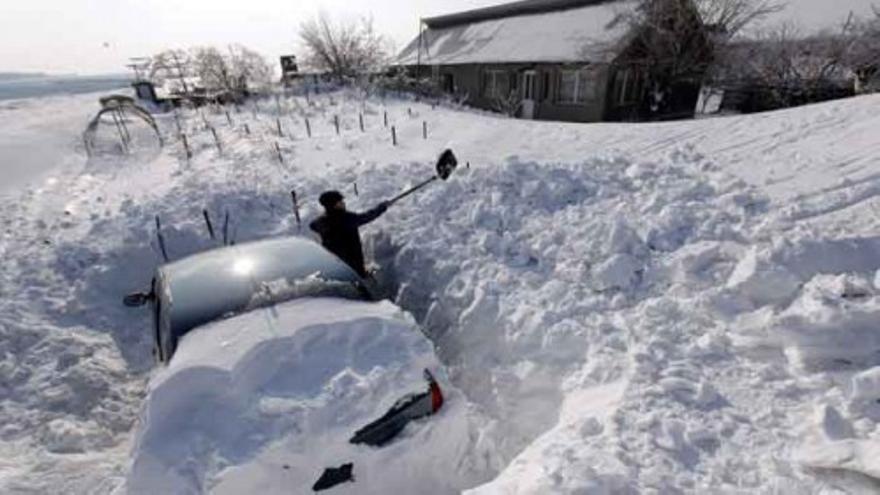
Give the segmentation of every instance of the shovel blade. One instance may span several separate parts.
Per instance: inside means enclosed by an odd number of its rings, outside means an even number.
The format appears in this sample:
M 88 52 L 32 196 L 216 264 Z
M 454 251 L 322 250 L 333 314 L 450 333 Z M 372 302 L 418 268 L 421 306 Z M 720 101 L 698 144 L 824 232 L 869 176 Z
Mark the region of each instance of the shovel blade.
M 456 157 L 451 149 L 447 149 L 442 152 L 437 161 L 436 168 L 437 176 L 446 181 L 456 168 L 458 163 Z

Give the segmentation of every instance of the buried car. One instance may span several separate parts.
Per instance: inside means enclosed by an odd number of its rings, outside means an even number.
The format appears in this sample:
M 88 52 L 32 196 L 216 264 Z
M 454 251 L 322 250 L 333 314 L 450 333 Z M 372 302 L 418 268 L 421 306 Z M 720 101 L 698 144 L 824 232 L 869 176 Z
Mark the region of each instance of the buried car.
M 461 394 L 451 387 L 429 341 L 408 314 L 389 301 L 374 301 L 361 279 L 348 266 L 314 242 L 299 238 L 283 238 L 215 249 L 159 267 L 150 293 L 127 297 L 127 304 L 152 303 L 156 357 L 165 364 L 152 375 L 136 434 L 127 486 L 128 493 L 306 493 L 331 489 L 333 493 L 415 493 L 459 493 L 462 479 L 454 475 L 470 440 L 466 403 Z M 432 421 L 413 421 L 437 414 Z

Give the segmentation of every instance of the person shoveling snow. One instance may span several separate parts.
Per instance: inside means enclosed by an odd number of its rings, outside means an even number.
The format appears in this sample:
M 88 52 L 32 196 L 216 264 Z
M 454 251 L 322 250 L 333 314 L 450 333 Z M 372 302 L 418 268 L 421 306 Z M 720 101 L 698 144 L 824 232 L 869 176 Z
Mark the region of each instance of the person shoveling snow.
M 343 195 L 337 191 L 326 191 L 320 195 L 319 201 L 325 210 L 324 214 L 310 224 L 310 228 L 320 235 L 323 246 L 333 253 L 354 269 L 362 277 L 367 277 L 359 231 L 359 227 L 374 221 L 386 211 L 391 202 L 385 201 L 374 208 L 364 213 L 354 213 L 347 210 Z
M 363 213 L 355 213 L 347 211 L 344 196 L 336 190 L 326 191 L 319 196 L 319 203 L 325 208 L 325 213 L 310 224 L 310 228 L 320 235 L 323 246 L 336 255 L 350 266 L 362 277 L 367 277 L 359 228 L 373 221 L 382 215 L 391 205 L 418 190 L 439 179 L 446 180 L 457 166 L 457 160 L 451 149 L 445 149 L 439 157 L 436 166 L 436 174 L 429 179 L 411 188 L 390 200 L 381 202 L 375 207 Z

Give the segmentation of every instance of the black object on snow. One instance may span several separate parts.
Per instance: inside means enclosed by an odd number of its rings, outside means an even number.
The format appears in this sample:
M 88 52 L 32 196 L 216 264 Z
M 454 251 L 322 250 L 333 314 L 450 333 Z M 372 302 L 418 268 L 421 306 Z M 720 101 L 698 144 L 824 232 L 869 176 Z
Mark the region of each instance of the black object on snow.
M 409 394 L 400 399 L 380 418 L 359 429 L 349 441 L 353 444 L 363 444 L 380 447 L 386 444 L 396 437 L 406 426 L 410 422 L 433 414 L 439 410 L 443 402 L 443 396 L 438 384 L 428 370 L 425 370 L 425 377 L 429 384 L 429 388 L 427 392 Z
M 436 175 L 414 186 L 393 198 L 387 202 L 389 205 L 393 204 L 437 180 L 441 180 L 445 181 L 449 178 L 456 168 L 458 163 L 456 158 L 451 149 L 446 149 L 439 156 L 435 167 Z
M 320 477 L 311 488 L 316 492 L 326 490 L 343 483 L 355 481 L 353 474 L 353 463 L 346 463 L 337 468 L 326 468 Z

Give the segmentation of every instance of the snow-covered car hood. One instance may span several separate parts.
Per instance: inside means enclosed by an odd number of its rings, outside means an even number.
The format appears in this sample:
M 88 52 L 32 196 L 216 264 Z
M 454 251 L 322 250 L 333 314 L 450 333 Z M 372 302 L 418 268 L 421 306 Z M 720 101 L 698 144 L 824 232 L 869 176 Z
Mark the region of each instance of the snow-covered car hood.
M 459 454 L 468 448 L 467 408 L 461 395 L 452 388 L 435 355 L 431 342 L 422 335 L 410 316 L 389 302 L 365 302 L 326 298 L 296 300 L 197 328 L 183 339 L 171 363 L 152 377 L 139 424 L 128 486 L 129 493 L 306 493 L 325 468 L 353 462 L 355 482 L 336 487 L 334 493 L 413 493 L 421 486 L 432 486 L 431 493 L 457 493 L 455 466 Z M 424 390 L 423 369 L 434 370 L 447 396 L 447 403 L 437 416 L 410 426 L 397 441 L 381 449 L 351 445 L 348 441 L 355 430 L 384 413 L 404 393 Z

